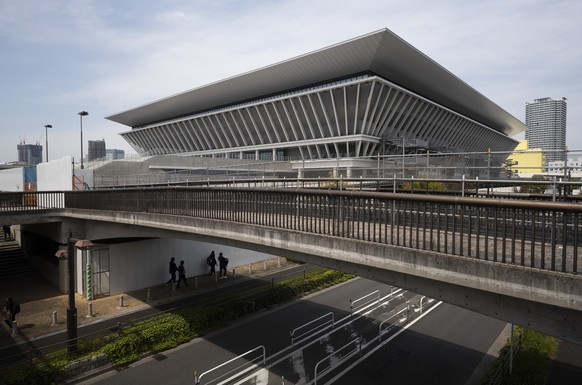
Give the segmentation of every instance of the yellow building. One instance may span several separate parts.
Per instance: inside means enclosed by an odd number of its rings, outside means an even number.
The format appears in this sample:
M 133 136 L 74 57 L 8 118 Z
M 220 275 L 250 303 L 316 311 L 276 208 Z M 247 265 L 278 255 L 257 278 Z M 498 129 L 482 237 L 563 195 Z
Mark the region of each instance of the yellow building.
M 515 150 L 507 159 L 507 164 L 512 172 L 520 175 L 521 176 L 530 176 L 536 174 L 543 174 L 545 171 L 545 156 L 541 148 L 529 149 L 527 140 L 521 140 Z

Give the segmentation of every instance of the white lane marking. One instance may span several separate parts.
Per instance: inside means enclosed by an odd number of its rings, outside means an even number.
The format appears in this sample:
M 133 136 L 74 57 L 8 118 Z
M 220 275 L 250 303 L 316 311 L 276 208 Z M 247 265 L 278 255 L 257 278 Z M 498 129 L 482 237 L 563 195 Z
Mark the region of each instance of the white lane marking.
M 381 298 L 378 302 L 367 305 L 354 314 L 350 314 L 335 322 L 334 329 L 311 342 L 301 347 L 301 349 L 306 348 L 319 341 L 319 338 L 323 338 L 328 337 L 342 327 L 344 327 L 351 324 L 360 318 L 369 314 L 373 311 L 389 303 L 393 299 L 401 296 L 408 291 L 398 288 L 397 290 Z M 293 351 L 293 346 L 289 346 L 273 354 L 268 358 L 271 360 L 280 355 L 287 354 L 277 360 L 271 363 L 269 367 L 273 366 L 285 360 Z M 316 337 L 328 329 L 329 328 L 325 328 L 304 339 Z M 359 312 L 370 308 L 370 310 L 364 313 Z M 394 295 L 402 291 L 398 296 L 394 296 Z M 357 318 L 353 316 L 357 314 Z M 290 349 L 291 353 L 287 353 Z M 393 296 L 395 298 L 389 298 Z M 349 320 L 351 322 L 345 322 Z
M 443 303 L 440 301 L 437 303 L 417 318 L 403 327 L 396 333 L 386 340 L 367 353 L 358 360 L 339 373 L 335 376 L 329 381 L 323 385 L 331 385 L 345 374 L 374 353 L 385 345 L 390 342 L 418 321 L 428 314 Z
M 240 385 L 244 384 L 249 381 L 249 380 L 254 379 L 253 385 L 268 385 L 269 375 L 269 371 L 265 368 L 264 368 L 257 371 L 243 379 L 242 379 L 235 383 L 232 384 L 235 385 Z M 224 384 L 228 384 L 230 380 L 226 381 L 218 385 Z
M 299 349 L 295 350 L 302 350 L 318 342 L 323 338 L 329 338 L 329 336 L 336 332 L 342 327 L 344 327 L 353 323 L 357 320 L 369 314 L 379 308 L 390 302 L 385 300 L 404 289 L 398 289 L 398 290 L 381 298 L 378 303 L 368 305 L 360 310 L 364 311 L 369 308 L 371 309 L 364 313 L 355 313 L 357 317 L 351 314 L 346 316 L 335 323 L 334 329 L 312 341 L 304 345 Z M 288 353 L 277 360 L 270 363 L 269 367 L 271 367 L 278 364 L 289 357 L 293 350 L 291 350 L 291 353 Z M 283 349 L 269 357 L 271 359 L 283 354 L 293 348 L 289 346 Z M 328 329 L 324 329 L 313 334 L 310 338 L 316 337 Z M 349 320 L 351 322 L 345 322 Z

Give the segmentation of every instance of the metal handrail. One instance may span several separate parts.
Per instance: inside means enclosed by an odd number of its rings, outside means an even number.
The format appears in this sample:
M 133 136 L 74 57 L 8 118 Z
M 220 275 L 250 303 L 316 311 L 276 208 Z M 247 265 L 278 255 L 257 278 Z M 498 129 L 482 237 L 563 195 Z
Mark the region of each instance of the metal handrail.
M 332 364 L 331 364 L 319 373 L 322 375 L 326 374 L 329 371 L 342 362 L 353 356 L 356 353 L 361 351 L 361 338 L 356 338 L 340 348 L 317 363 L 314 370 L 314 385 L 317 385 L 318 373 L 318 369 L 321 364 L 327 362 L 332 357 L 337 356 L 341 352 L 345 350 L 352 345 L 356 344 L 355 348 L 348 352 L 345 356 L 341 357 L 336 361 Z
M 388 322 L 402 313 L 406 311 L 407 312 L 406 317 L 407 318 L 400 318 L 397 323 L 402 323 L 408 320 L 409 314 L 409 305 L 406 306 L 406 307 L 399 311 L 380 323 L 379 326 L 378 341 L 380 342 L 383 334 L 391 329 L 394 325 L 395 324 L 391 324 L 391 326 L 383 331 L 382 328 L 383 325 Z
M 266 351 L 264 345 L 259 346 L 250 350 L 234 358 L 225 362 L 206 371 L 201 374 L 195 378 L 195 384 L 200 384 L 202 378 L 210 373 L 215 371 L 225 366 L 246 356 L 258 350 L 262 350 L 262 364 L 264 365 L 266 361 Z M 245 365 L 242 365 L 235 369 L 240 368 Z M 249 361 L 253 363 L 253 360 Z
M 582 205 L 562 202 L 544 202 L 498 199 L 440 196 L 436 195 L 416 194 L 395 193 L 368 191 L 312 189 L 294 188 L 248 187 L 243 188 L 231 187 L 198 187 L 175 186 L 171 187 L 136 187 L 124 189 L 97 190 L 87 191 L 68 191 L 63 193 L 68 197 L 86 195 L 88 200 L 92 199 L 87 194 L 134 194 L 138 192 L 149 195 L 165 192 L 170 193 L 189 192 L 213 192 L 252 193 L 263 194 L 267 193 L 276 194 L 291 194 L 305 196 L 321 196 L 378 199 L 387 199 L 400 201 L 467 205 L 487 207 L 499 207 L 532 209 L 561 210 L 582 213 Z M 132 211 L 129 209 L 123 211 Z
M 300 338 L 314 331 L 329 327 L 328 324 L 331 323 L 331 328 L 335 327 L 334 326 L 334 315 L 332 311 L 326 314 L 317 318 L 298 327 L 294 329 L 290 332 L 291 341 L 291 345 L 293 348 L 296 338 Z M 331 318 L 331 321 L 327 321 L 327 322 L 317 326 L 295 337 L 295 332 L 315 323 L 326 318 Z
M 376 299 L 375 297 L 376 302 L 379 302 L 380 297 L 379 290 L 376 290 L 364 296 L 357 299 L 353 300 L 350 299 L 350 313 L 353 314 L 354 308 L 354 304 L 358 302 L 362 301 L 369 297 L 376 295 Z M 364 306 L 369 303 L 373 301 L 371 300 L 359 306 Z

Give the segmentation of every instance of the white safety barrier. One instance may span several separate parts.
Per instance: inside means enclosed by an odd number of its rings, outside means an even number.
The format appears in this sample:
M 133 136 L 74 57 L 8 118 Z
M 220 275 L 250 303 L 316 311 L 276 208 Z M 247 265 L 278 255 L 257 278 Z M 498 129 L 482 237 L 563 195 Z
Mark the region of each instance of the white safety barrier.
M 380 343 L 382 335 L 389 331 L 394 327 L 407 321 L 409 317 L 409 304 L 407 306 L 395 314 L 391 316 L 387 319 L 383 321 L 379 324 L 379 331 L 378 340 Z M 389 326 L 384 329 L 383 330 L 383 326 L 390 321 Z M 394 322 L 390 322 L 395 318 L 397 318 Z
M 379 301 L 380 297 L 379 290 L 375 291 L 355 300 L 350 300 L 350 311 L 352 315 L 354 311 L 354 310 L 366 305 L 370 303 L 375 301 Z M 365 301 L 363 300 L 367 300 L 367 301 L 363 303 L 360 305 L 356 306 L 353 304 L 360 302 Z M 368 300 L 370 297 L 373 299 L 369 300 Z
M 355 354 L 361 352 L 361 338 L 356 338 L 333 353 L 318 362 L 315 367 L 314 374 L 314 385 L 317 385 L 318 375 L 323 376 L 335 367 Z M 319 366 L 325 363 L 329 365 L 320 371 L 319 370 Z M 346 350 L 351 347 L 353 349 L 346 352 L 347 353 L 339 354 Z M 336 357 L 336 360 L 331 360 L 332 357 Z
M 319 331 L 329 327 L 334 328 L 334 313 L 330 312 L 326 314 L 296 328 L 290 332 L 291 342 L 291 346 L 293 347 L 295 342 L 300 339 L 316 331 Z M 327 319 L 330 318 L 327 321 L 317 325 L 308 330 L 301 334 L 296 336 L 295 333 L 300 330 L 317 323 L 319 321 Z
M 259 346 L 217 366 L 200 374 L 200 376 L 196 376 L 196 371 L 195 374 L 195 384 L 201 384 L 202 378 L 230 364 L 259 350 L 262 350 L 262 354 L 258 358 L 262 358 L 262 365 L 265 365 L 266 359 L 266 351 L 264 345 Z M 258 359 L 256 358 L 254 359 L 245 360 L 245 364 L 239 366 L 229 370 L 228 372 L 224 373 L 216 377 L 210 382 L 215 383 L 227 376 L 232 376 L 233 373 L 236 373 L 235 377 L 239 377 L 244 374 L 251 370 L 255 370 L 257 366 L 253 363 Z M 245 370 L 239 370 L 246 366 L 248 366 Z

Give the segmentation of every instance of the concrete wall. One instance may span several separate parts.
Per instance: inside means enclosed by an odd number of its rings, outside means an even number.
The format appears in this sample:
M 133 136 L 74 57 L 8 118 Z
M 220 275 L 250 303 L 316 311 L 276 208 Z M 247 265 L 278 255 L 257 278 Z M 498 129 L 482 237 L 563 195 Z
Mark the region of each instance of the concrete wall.
M 0 170 L 0 191 L 13 192 L 20 192 L 24 191 L 24 168 L 14 168 L 10 169 Z
M 37 191 L 72 191 L 72 177 L 73 173 L 72 164 L 72 156 L 66 156 L 60 159 L 51 161 L 47 163 L 41 163 L 37 165 Z
M 73 176 L 76 177 L 75 182 L 78 189 L 83 189 L 83 182 L 92 188 L 93 184 L 93 170 L 87 169 L 73 169 L 73 159 L 70 155 L 65 157 L 45 163 L 41 163 L 37 165 L 37 191 L 69 191 L 73 190 Z
M 175 257 L 177 262 L 184 260 L 188 277 L 206 274 L 209 270 L 205 260 L 213 249 L 217 256 L 221 251 L 229 260 L 229 272 L 238 266 L 273 258 L 278 256 L 257 251 L 193 239 L 188 239 L 188 234 L 157 229 L 123 225 L 98 221 L 87 221 L 63 218 L 63 221 L 22 225 L 23 230 L 29 233 L 36 234 L 61 244 L 60 248 L 66 249 L 67 231 L 71 230 L 75 239 L 89 239 L 96 244 L 95 248 L 107 248 L 109 252 L 110 274 L 109 288 L 111 296 L 164 283 L 169 279 L 168 264 L 171 257 Z M 62 292 L 67 292 L 66 267 L 66 260 L 61 260 L 59 268 L 52 266 L 47 277 Z M 76 291 L 84 295 L 82 252 L 76 252 Z M 125 238 L 124 243 L 112 243 L 107 240 Z M 36 262 L 38 256 L 30 255 Z M 41 270 L 38 272 L 45 276 L 45 271 Z M 34 240 L 27 240 L 24 244 L 30 243 Z M 48 256 L 53 256 L 55 251 Z
M 181 259 L 185 261 L 186 272 L 188 277 L 206 274 L 210 268 L 206 265 L 206 258 L 213 249 L 217 258 L 220 251 L 229 259 L 228 269 L 230 273 L 237 266 L 272 258 L 272 255 L 254 251 L 204 242 L 179 239 L 162 238 L 110 245 L 110 285 L 111 295 L 118 294 L 164 283 L 170 278 L 169 271 L 169 259 L 174 256 L 178 265 Z
M 35 256 L 30 256 L 30 262 L 33 268 L 37 273 L 41 275 L 53 285 L 56 287 L 58 287 L 61 292 L 66 292 L 66 287 L 62 286 L 60 280 L 61 280 L 60 275 L 61 276 L 60 272 L 59 267 L 51 264 L 42 259 Z M 66 279 L 66 269 L 63 275 Z

